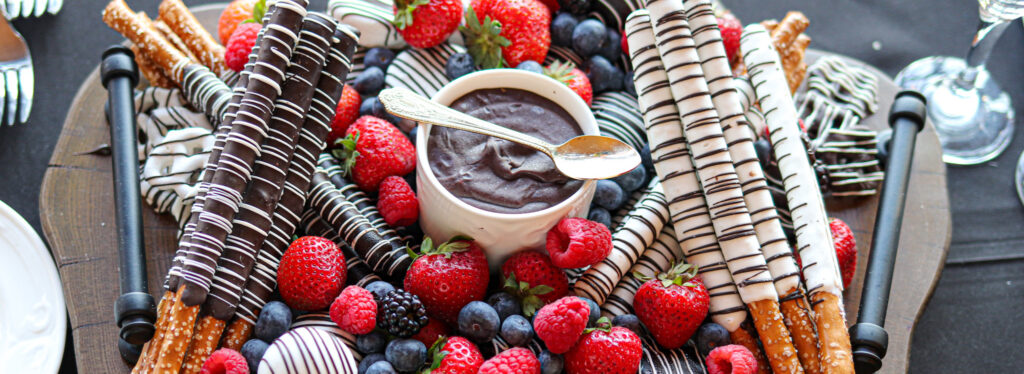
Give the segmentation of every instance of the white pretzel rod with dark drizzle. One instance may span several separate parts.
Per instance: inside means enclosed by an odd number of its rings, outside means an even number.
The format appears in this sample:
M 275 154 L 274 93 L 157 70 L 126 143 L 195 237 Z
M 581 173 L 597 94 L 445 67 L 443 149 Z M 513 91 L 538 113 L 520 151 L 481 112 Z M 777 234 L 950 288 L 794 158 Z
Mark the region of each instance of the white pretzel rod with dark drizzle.
M 635 293 L 643 283 L 633 275 L 638 273 L 645 276 L 654 277 L 661 272 L 667 271 L 674 263 L 683 260 L 683 254 L 675 235 L 674 228 L 670 225 L 666 225 L 659 234 L 656 240 L 648 247 L 625 275 L 621 279 L 607 298 L 601 308 L 603 315 L 610 318 L 620 315 L 629 314 L 634 314 L 633 303 Z

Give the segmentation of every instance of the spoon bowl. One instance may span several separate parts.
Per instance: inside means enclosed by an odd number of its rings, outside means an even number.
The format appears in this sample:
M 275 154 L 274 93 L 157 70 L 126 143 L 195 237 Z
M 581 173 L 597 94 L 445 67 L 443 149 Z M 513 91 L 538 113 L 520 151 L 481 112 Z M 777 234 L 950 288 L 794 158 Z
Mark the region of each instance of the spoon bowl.
M 603 179 L 612 178 L 626 173 L 637 167 L 641 162 L 641 158 L 638 152 L 627 144 L 619 140 L 609 137 L 593 135 L 583 135 L 572 138 L 554 148 L 552 158 L 557 169 L 568 177 L 575 179 Z

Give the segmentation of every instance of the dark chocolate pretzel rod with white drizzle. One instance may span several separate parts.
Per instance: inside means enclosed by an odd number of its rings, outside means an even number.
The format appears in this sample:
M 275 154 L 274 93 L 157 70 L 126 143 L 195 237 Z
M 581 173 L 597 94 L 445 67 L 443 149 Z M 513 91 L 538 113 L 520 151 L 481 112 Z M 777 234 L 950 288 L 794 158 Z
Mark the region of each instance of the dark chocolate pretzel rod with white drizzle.
M 648 10 L 637 10 L 627 19 L 625 32 L 628 42 L 630 58 L 635 72 L 634 79 L 639 96 L 638 104 L 643 114 L 655 168 L 668 201 L 672 224 L 678 240 L 688 262 L 698 266 L 698 273 L 705 284 L 710 296 L 710 317 L 729 331 L 733 341 L 743 345 L 759 356 L 761 362 L 765 362 L 756 341 L 740 326 L 747 318 L 746 308 L 741 300 L 718 244 L 704 198 L 683 135 L 680 117 L 669 89 L 667 75 L 655 45 L 655 39 Z
M 785 324 L 789 328 L 801 363 L 806 372 L 810 374 L 819 373 L 817 339 L 800 280 L 800 273 L 777 215 L 770 191 L 753 145 L 756 137 L 747 123 L 738 93 L 733 84 L 732 74 L 710 0 L 686 0 L 676 8 L 684 8 L 693 31 L 692 35 L 714 106 L 719 115 L 723 134 L 737 175 L 741 184 L 744 199 L 750 212 L 756 235 L 779 297 Z
M 256 263 L 245 286 L 242 297 L 236 309 L 235 317 L 226 330 L 222 342 L 222 346 L 238 350 L 250 335 L 260 310 L 268 301 L 276 285 L 277 268 L 281 257 L 287 248 L 299 222 L 306 199 L 311 176 L 315 169 L 315 158 L 325 146 L 325 139 L 330 130 L 330 124 L 343 88 L 343 83 L 351 68 L 351 61 L 359 36 L 355 31 L 346 25 L 339 25 L 335 32 L 325 66 L 315 89 L 312 103 L 299 137 L 281 196 L 274 211 L 272 226 L 257 255 Z
M 647 6 L 651 16 L 658 50 L 666 64 L 669 86 L 683 122 L 683 129 L 709 209 L 716 235 L 741 298 L 748 307 L 764 347 L 765 352 L 772 369 L 778 373 L 802 373 L 803 369 L 797 357 L 788 329 L 784 324 L 778 299 L 766 261 L 760 247 L 738 177 L 713 103 L 684 11 L 681 3 L 667 0 L 647 0 Z
M 615 227 L 612 237 L 613 249 L 605 259 L 587 269 L 574 283 L 573 291 L 576 295 L 589 298 L 600 305 L 604 303 L 615 287 L 634 264 L 639 260 L 643 253 L 655 240 L 669 219 L 669 214 L 666 199 L 659 182 L 655 178 L 645 189 L 643 198 L 633 205 L 623 222 Z
M 347 270 L 347 283 L 363 287 L 372 282 L 382 280 L 370 268 L 341 237 L 327 222 L 322 219 L 316 211 L 307 209 L 303 214 L 300 226 L 305 235 L 321 236 L 335 242 L 341 250 L 344 257 Z
M 776 52 L 768 32 L 760 24 L 745 27 L 741 42 L 744 61 L 748 69 L 756 94 L 765 113 L 776 158 L 783 175 L 783 182 L 794 223 L 798 250 L 803 262 L 803 274 L 812 306 L 819 336 L 819 356 L 822 370 L 831 373 L 854 373 L 849 333 L 846 327 L 842 302 L 842 283 L 826 213 L 816 176 L 808 160 L 797 121 L 796 109 Z

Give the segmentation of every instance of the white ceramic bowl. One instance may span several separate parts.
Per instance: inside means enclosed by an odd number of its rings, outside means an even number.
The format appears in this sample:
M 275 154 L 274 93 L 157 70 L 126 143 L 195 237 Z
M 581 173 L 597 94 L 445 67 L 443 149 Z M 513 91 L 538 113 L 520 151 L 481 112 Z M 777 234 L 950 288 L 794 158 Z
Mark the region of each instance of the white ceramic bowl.
M 472 206 L 455 196 L 441 185 L 432 171 L 427 156 L 428 137 L 432 127 L 427 124 L 421 124 L 416 139 L 418 196 L 420 207 L 420 223 L 424 233 L 438 242 L 446 240 L 456 235 L 469 235 L 485 250 L 492 269 L 496 268 L 512 253 L 525 248 L 544 248 L 547 233 L 563 217 L 586 217 L 594 193 L 596 182 L 592 180 L 584 182 L 579 190 L 562 202 L 543 210 L 527 213 L 513 214 L 492 212 Z M 507 88 L 520 89 L 537 94 L 559 105 L 573 117 L 585 134 L 594 135 L 599 134 L 597 123 L 589 107 L 581 98 L 565 85 L 547 76 L 516 69 L 492 69 L 470 73 L 447 84 L 431 99 L 435 102 L 448 106 L 457 99 L 475 90 L 493 88 Z

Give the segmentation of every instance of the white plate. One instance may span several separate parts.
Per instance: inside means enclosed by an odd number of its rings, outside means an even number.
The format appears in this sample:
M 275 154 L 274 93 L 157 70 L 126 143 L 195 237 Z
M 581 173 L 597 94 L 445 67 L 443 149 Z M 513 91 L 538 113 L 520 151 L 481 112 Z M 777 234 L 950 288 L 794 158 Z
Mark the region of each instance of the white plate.
M 66 310 L 60 279 L 50 254 L 40 237 L 20 215 L 0 200 L 0 373 L 56 373 L 59 369 L 63 355 L 66 336 Z

